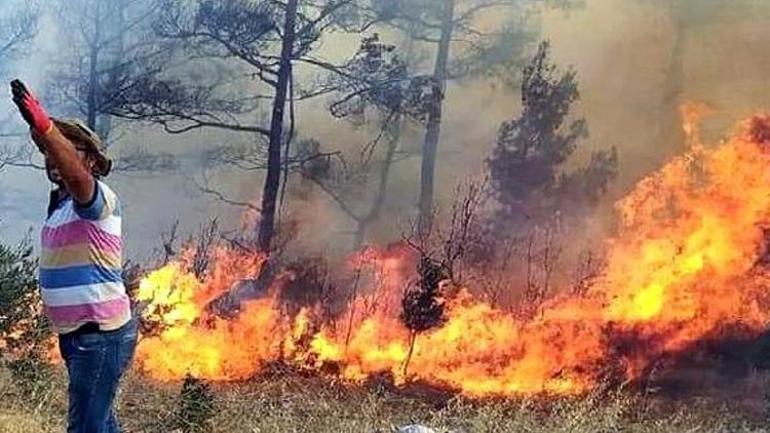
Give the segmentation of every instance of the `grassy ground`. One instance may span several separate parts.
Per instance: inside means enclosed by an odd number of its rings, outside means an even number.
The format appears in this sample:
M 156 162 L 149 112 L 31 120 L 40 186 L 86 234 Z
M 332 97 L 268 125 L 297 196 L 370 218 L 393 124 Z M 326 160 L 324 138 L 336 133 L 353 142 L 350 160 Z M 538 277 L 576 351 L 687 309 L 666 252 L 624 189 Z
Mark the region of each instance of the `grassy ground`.
M 641 433 L 718 432 L 763 432 L 761 417 L 748 413 L 742 405 L 719 403 L 709 400 L 667 401 L 659 397 L 643 397 L 621 392 L 598 394 L 575 399 L 562 399 L 557 401 L 527 400 L 472 401 L 444 395 L 395 391 L 382 386 L 353 387 L 313 378 L 303 378 L 296 374 L 282 374 L 254 379 L 247 383 L 212 386 L 215 414 L 209 424 L 210 432 L 264 432 L 363 433 L 388 432 L 395 426 L 416 423 L 427 425 L 441 432 L 485 432 L 582 433 L 637 432 Z M 64 432 L 66 378 L 59 369 L 36 378 L 0 366 L 0 433 Z M 119 414 L 126 433 L 173 432 L 179 430 L 180 384 L 159 385 L 130 374 L 120 395 Z

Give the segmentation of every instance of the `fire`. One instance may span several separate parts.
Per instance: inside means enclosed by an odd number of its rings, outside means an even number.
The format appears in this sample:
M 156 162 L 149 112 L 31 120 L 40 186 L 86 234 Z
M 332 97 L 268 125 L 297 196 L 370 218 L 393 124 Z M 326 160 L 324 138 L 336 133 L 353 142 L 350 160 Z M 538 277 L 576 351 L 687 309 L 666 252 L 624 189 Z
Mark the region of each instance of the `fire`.
M 714 148 L 700 145 L 697 129 L 698 106 L 683 110 L 690 153 L 672 160 L 659 171 L 642 180 L 617 206 L 621 224 L 617 235 L 608 241 L 607 265 L 584 295 L 560 295 L 546 302 L 538 314 L 523 317 L 495 307 L 474 296 L 470 287 L 445 300 L 446 323 L 415 336 L 399 321 L 399 296 L 410 283 L 413 260 L 405 251 L 366 250 L 350 262 L 360 275 L 363 267 L 372 278 L 355 278 L 356 294 L 336 321 L 324 322 L 314 308 L 305 309 L 293 317 L 285 313 L 279 299 L 280 287 L 273 287 L 266 296 L 245 303 L 237 317 L 227 320 L 208 313 L 205 306 L 243 279 L 255 277 L 264 261 L 263 257 L 218 249 L 212 271 L 199 279 L 189 272 L 189 257 L 151 273 L 142 283 L 139 297 L 150 302 L 146 317 L 162 324 L 160 334 L 144 336 L 137 352 L 141 370 L 158 380 L 175 380 L 190 374 L 214 380 L 246 379 L 276 360 L 319 372 L 331 364 L 345 380 L 362 381 L 377 374 L 388 373 L 397 384 L 413 380 L 456 389 L 469 396 L 511 395 L 535 393 L 576 394 L 596 387 L 607 367 L 616 366 L 627 381 L 638 378 L 661 357 L 677 353 L 731 325 L 739 325 L 748 337 L 766 329 L 770 316 L 764 302 L 769 273 L 760 262 L 766 250 L 764 230 L 770 220 L 770 149 L 764 139 L 770 129 L 770 117 L 755 117 L 744 122 L 734 136 Z

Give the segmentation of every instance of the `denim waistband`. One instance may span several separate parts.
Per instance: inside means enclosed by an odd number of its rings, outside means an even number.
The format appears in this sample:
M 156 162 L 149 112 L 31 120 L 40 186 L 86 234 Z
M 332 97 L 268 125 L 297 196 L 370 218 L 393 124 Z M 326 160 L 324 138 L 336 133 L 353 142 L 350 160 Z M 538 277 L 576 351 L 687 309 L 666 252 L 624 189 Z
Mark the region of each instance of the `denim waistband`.
M 94 322 L 89 322 L 82 325 L 77 329 L 70 334 L 75 335 L 80 335 L 101 332 L 100 328 L 98 323 Z

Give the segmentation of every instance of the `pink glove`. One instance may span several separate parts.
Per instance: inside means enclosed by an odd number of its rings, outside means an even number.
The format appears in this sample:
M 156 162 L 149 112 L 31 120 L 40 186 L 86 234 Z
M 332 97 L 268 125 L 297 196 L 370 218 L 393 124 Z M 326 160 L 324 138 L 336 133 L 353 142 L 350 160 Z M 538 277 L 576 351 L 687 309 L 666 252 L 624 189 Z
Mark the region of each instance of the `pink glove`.
M 30 126 L 33 130 L 42 135 L 47 135 L 53 128 L 53 123 L 43 107 L 37 99 L 20 80 L 16 79 L 11 82 L 11 88 L 14 102 L 17 106 L 23 118 Z

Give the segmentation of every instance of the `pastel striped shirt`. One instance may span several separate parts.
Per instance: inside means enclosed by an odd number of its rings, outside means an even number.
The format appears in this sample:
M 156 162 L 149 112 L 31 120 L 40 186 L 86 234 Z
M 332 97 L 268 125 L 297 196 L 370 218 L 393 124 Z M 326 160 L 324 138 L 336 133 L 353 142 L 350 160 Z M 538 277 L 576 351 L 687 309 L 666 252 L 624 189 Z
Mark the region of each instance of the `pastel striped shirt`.
M 120 204 L 115 192 L 98 180 L 93 202 L 87 206 L 77 205 L 70 196 L 52 204 L 41 234 L 40 287 L 45 311 L 57 332 L 62 334 L 71 332 L 88 322 L 97 322 L 103 331 L 118 329 L 131 319 L 130 305 L 122 279 L 122 246 Z

